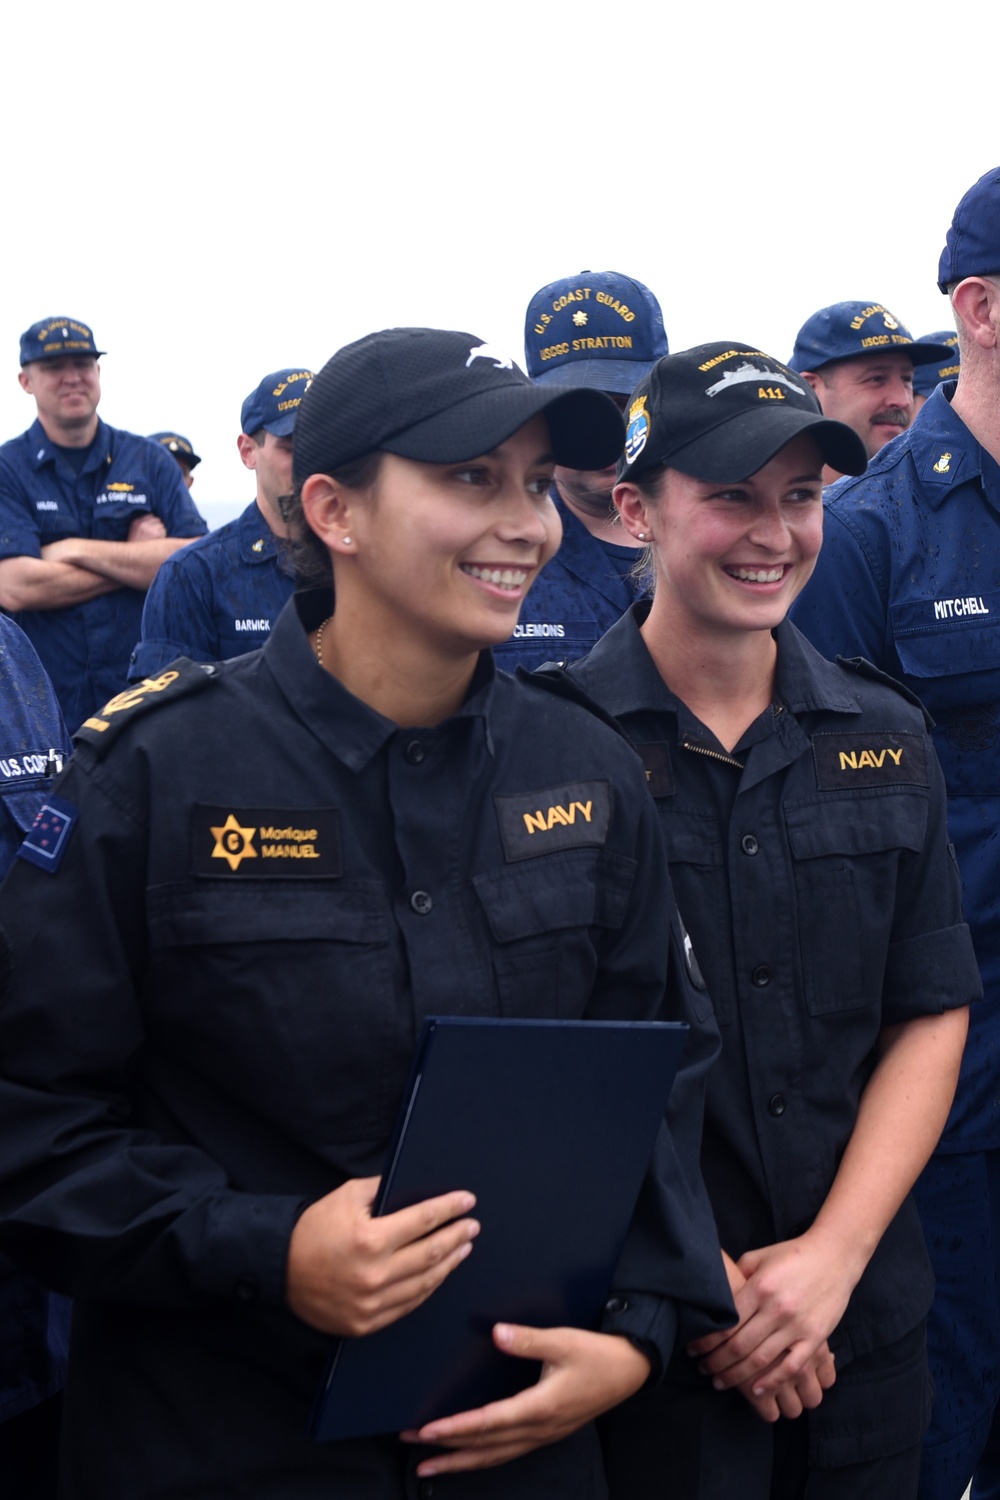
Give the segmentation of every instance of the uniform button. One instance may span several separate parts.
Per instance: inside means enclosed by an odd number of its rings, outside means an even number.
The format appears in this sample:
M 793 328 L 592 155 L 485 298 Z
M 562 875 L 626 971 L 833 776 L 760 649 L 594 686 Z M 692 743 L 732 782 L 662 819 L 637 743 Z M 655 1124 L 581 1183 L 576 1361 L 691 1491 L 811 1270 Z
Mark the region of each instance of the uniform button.
M 406 745 L 404 753 L 405 758 L 410 764 L 417 765 L 423 762 L 427 753 L 425 748 L 421 742 L 417 741 L 413 741 Z
M 619 1296 L 613 1296 L 606 1301 L 604 1311 L 609 1314 L 617 1314 L 625 1312 L 629 1305 L 627 1299 Z
M 246 1302 L 254 1300 L 257 1295 L 257 1282 L 251 1277 L 247 1276 L 239 1279 L 235 1286 L 236 1297 L 240 1300 Z
M 424 1478 L 420 1481 L 418 1487 L 418 1492 L 419 1500 L 430 1500 L 434 1492 L 433 1482 L 429 1479 Z
M 753 984 L 758 987 L 765 987 L 770 983 L 772 975 L 769 967 L 762 965 L 756 968 L 752 971 L 751 978 Z
M 759 849 L 759 843 L 755 836 L 751 834 L 746 834 L 741 841 L 741 846 L 744 853 L 750 856 L 756 855 Z
M 786 1101 L 784 1096 L 779 1093 L 772 1096 L 768 1102 L 768 1110 L 771 1115 L 775 1117 L 780 1117 L 785 1112 L 786 1106 Z
M 433 905 L 433 901 L 429 893 L 425 891 L 419 890 L 411 894 L 410 903 L 412 908 L 417 914 L 424 915 L 428 914 L 431 910 Z

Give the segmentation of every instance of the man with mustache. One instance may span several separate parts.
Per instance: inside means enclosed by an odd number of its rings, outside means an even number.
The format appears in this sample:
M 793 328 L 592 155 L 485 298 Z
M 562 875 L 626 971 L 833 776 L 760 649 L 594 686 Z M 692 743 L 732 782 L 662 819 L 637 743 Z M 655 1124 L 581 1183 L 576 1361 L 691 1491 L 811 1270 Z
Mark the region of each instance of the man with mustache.
M 913 385 L 914 366 L 926 363 L 945 363 L 952 352 L 942 345 L 914 341 L 908 330 L 881 304 L 849 300 L 820 309 L 800 328 L 788 366 L 805 377 L 816 393 L 825 416 L 849 424 L 864 442 L 869 459 L 912 422 L 915 412 Z M 828 484 L 841 476 L 826 467 L 823 480 Z
M 519 664 L 531 670 L 548 661 L 572 662 L 585 655 L 643 591 L 631 573 L 642 547 L 623 529 L 611 498 L 617 470 L 581 471 L 556 466 L 550 494 L 562 522 L 563 538 L 558 552 L 536 579 L 524 603 L 514 637 L 493 650 L 499 667 L 511 672 Z M 669 349 L 660 306 L 652 292 L 640 282 L 618 273 L 585 271 L 542 287 L 529 302 L 525 325 L 526 370 L 536 383 L 555 386 L 588 386 L 608 393 L 623 411 L 631 391 Z

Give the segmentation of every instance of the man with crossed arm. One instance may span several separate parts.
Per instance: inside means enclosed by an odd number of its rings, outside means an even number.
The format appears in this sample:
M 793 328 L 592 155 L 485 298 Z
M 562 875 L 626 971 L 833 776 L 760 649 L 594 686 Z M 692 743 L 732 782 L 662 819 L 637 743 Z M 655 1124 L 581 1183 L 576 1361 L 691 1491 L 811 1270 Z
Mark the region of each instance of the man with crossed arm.
M 89 327 L 65 316 L 34 323 L 21 338 L 19 384 L 35 401 L 38 416 L 26 433 L 0 447 L 0 606 L 15 618 L 32 642 L 51 679 L 68 726 L 74 730 L 93 709 L 119 692 L 125 684 L 130 649 L 139 633 L 145 591 L 168 555 L 208 529 L 189 497 L 179 469 L 170 454 L 143 437 L 109 427 L 96 415 L 100 396 L 99 352 Z

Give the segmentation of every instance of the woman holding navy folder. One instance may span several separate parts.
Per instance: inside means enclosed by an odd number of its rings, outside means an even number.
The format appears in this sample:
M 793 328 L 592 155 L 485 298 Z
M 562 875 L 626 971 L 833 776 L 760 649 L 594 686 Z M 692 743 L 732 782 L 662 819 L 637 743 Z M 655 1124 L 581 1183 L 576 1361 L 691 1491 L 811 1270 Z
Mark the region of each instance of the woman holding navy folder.
M 560 540 L 549 491 L 553 463 L 600 468 L 621 448 L 621 417 L 600 393 L 536 388 L 497 351 L 468 335 L 405 328 L 373 335 L 339 352 L 314 381 L 299 410 L 290 516 L 302 582 L 263 650 L 208 670 L 183 661 L 110 703 L 83 726 L 44 827 L 32 832 L 0 903 L 12 973 L 0 1019 L 0 1245 L 76 1300 L 61 1486 L 66 1500 L 301 1499 L 367 1495 L 602 1499 L 606 1484 L 591 1419 L 660 1374 L 675 1344 L 727 1327 L 733 1315 L 697 1161 L 703 1080 L 719 1039 L 674 907 L 655 811 L 639 761 L 623 738 L 583 707 L 494 670 L 488 647 L 509 637 L 527 588 Z M 417 1308 L 476 1247 L 475 1201 L 462 1189 L 377 1220 L 370 1210 L 420 1019 L 437 1014 L 689 1021 L 692 1040 L 599 1331 L 496 1327 L 494 1341 L 512 1358 L 542 1361 L 539 1382 L 496 1407 L 459 1414 L 414 1433 L 315 1445 L 303 1434 L 333 1334 L 360 1338 Z M 592 816 L 537 818 L 571 797 Z

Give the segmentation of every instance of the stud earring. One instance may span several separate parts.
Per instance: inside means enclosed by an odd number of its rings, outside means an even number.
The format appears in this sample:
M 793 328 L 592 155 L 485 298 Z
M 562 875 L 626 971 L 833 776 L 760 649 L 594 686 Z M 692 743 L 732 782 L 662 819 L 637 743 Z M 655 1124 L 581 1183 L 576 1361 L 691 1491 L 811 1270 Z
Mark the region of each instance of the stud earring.
M 644 542 L 647 540 L 647 533 L 637 533 L 637 539 Z
M 342 538 L 344 545 L 352 545 L 352 540 L 348 535 Z

